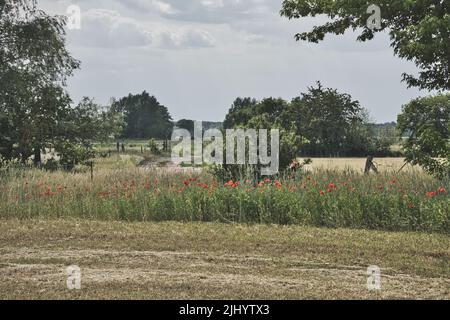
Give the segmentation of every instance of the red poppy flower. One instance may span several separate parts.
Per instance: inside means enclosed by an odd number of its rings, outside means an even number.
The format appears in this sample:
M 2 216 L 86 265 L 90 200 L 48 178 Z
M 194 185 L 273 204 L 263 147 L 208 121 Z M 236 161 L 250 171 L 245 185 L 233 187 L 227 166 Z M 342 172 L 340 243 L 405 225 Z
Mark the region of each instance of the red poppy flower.
M 436 196 L 437 194 L 438 193 L 433 191 L 431 192 L 427 192 L 426 196 L 429 198 L 432 198 Z

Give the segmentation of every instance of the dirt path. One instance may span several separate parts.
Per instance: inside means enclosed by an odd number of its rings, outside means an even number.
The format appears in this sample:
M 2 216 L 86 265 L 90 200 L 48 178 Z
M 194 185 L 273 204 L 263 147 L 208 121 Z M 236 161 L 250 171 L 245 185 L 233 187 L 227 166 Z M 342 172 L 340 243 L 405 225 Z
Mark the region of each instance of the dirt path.
M 143 161 L 139 164 L 139 167 L 151 169 L 158 169 L 162 173 L 176 173 L 187 174 L 200 173 L 202 172 L 202 168 L 187 167 L 183 167 L 176 163 L 174 163 L 170 157 L 156 157 L 152 159 L 147 159 Z
M 450 297 L 450 279 L 448 265 L 449 252 L 444 249 L 449 239 L 440 235 L 431 242 L 442 243 L 433 249 L 425 243 L 420 247 L 405 247 L 401 250 L 390 242 L 402 239 L 402 234 L 393 234 L 386 239 L 385 246 L 391 244 L 391 257 L 380 258 L 388 252 L 368 244 L 366 248 L 356 243 L 352 247 L 350 238 L 364 236 L 364 231 L 353 234 L 343 230 L 340 236 L 333 230 L 268 227 L 250 227 L 207 224 L 136 224 L 85 222 L 9 222 L 2 222 L 0 241 L 0 298 L 40 299 L 55 298 L 87 298 L 188 299 L 192 298 L 235 299 L 278 299 L 325 298 L 329 299 L 424 298 L 441 299 Z M 376 261 L 382 269 L 382 291 L 378 293 L 368 291 L 366 271 L 370 261 Z M 82 290 L 69 292 L 66 287 L 66 267 L 75 264 L 82 269 Z M 416 244 L 428 235 L 407 235 Z M 295 238 L 293 231 L 303 233 L 306 238 Z M 318 236 L 306 243 L 312 233 Z M 378 238 L 381 234 L 373 233 L 371 237 Z M 398 255 L 404 256 L 399 264 Z M 423 257 L 429 260 L 424 264 Z

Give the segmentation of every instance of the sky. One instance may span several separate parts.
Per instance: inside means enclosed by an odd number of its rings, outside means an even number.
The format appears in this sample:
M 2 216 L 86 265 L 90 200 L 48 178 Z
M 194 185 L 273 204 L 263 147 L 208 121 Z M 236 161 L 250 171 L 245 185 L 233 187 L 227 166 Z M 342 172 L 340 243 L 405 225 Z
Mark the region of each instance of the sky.
M 402 106 L 414 98 L 428 94 L 406 86 L 401 80 L 402 73 L 417 73 L 415 65 L 394 56 L 387 33 L 379 33 L 373 41 L 362 43 L 356 41 L 357 33 L 349 32 L 342 36 L 327 36 L 321 44 L 314 44 L 295 41 L 294 35 L 299 32 L 309 31 L 313 27 L 326 21 L 324 17 L 289 20 L 279 14 L 282 0 L 38 0 L 39 7 L 52 14 L 66 14 L 69 5 L 77 5 L 81 10 L 81 29 L 67 30 L 67 45 L 72 55 L 81 61 L 81 67 L 69 81 L 68 90 L 76 103 L 84 96 L 93 97 L 98 104 L 107 105 L 112 97 L 119 98 L 131 93 L 136 94 L 146 90 L 168 108 L 174 120 L 189 119 L 208 121 L 222 121 L 235 98 L 248 96 L 259 99 L 267 97 L 280 97 L 290 101 L 320 80 L 324 86 L 338 89 L 341 93 L 347 93 L 369 110 L 372 120 L 378 122 L 396 121 Z

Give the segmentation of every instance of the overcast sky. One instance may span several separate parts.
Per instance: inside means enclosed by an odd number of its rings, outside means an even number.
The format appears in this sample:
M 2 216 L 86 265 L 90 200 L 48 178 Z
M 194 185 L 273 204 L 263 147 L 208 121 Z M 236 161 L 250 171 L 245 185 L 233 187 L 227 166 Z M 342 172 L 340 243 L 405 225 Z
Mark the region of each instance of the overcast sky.
M 414 89 L 408 89 L 401 79 L 402 72 L 417 72 L 415 66 L 394 56 L 387 34 L 379 34 L 374 41 L 366 43 L 355 42 L 357 34 L 349 33 L 340 37 L 329 36 L 320 45 L 294 41 L 294 36 L 297 32 L 310 30 L 311 26 L 324 21 L 320 18 L 310 18 L 302 20 L 290 20 L 280 17 L 281 0 L 39 0 L 39 6 L 48 12 L 64 14 L 70 4 L 77 5 L 82 9 L 82 30 L 68 30 L 68 45 L 73 55 L 83 63 L 69 83 L 69 91 L 76 102 L 83 96 L 94 97 L 99 104 L 108 104 L 111 97 L 119 97 L 146 90 L 167 107 L 175 120 L 186 118 L 200 120 L 222 121 L 235 98 L 239 96 L 248 96 L 260 99 L 266 97 L 280 97 L 289 100 L 298 95 L 319 80 L 325 85 L 350 94 L 369 110 L 373 119 L 378 122 L 395 121 L 402 105 L 415 97 L 427 94 Z

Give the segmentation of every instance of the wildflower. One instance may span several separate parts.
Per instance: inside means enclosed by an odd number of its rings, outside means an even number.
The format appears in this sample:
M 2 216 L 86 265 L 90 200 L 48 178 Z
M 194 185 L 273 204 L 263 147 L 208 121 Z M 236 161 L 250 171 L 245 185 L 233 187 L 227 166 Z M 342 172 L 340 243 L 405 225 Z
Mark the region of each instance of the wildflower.
M 428 192 L 427 191 L 426 196 L 431 199 L 432 198 L 434 198 L 437 194 L 437 192 L 433 191 L 432 192 Z
M 442 187 L 438 189 L 438 193 L 442 194 L 446 194 L 447 192 L 445 188 L 443 187 Z
M 233 186 L 234 182 L 231 180 L 225 184 L 226 187 Z
M 182 183 L 186 186 L 189 186 L 190 182 L 186 180 L 187 181 L 185 181 Z
M 320 192 L 321 197 L 322 196 L 326 195 L 325 194 L 325 193 L 322 189 Z
M 337 187 L 334 183 L 330 183 L 328 187 L 330 187 L 328 188 L 333 190 L 338 188 Z
M 282 186 L 281 182 L 277 180 L 276 182 L 275 180 L 275 186 L 277 189 L 281 189 L 282 187 Z

